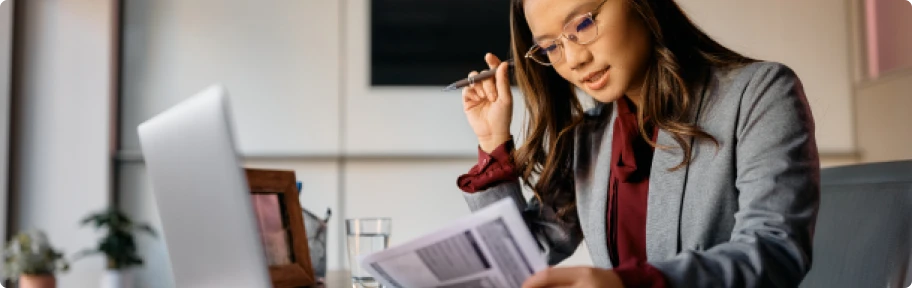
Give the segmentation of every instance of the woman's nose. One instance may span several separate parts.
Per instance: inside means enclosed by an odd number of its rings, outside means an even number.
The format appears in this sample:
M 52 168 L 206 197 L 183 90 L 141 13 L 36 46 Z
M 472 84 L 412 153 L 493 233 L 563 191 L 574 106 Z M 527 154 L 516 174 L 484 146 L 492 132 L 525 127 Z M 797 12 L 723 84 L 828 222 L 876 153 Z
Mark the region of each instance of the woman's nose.
M 584 66 L 592 61 L 593 56 L 590 52 L 585 45 L 581 45 L 575 42 L 571 41 L 564 41 L 563 49 L 565 54 L 564 56 L 567 63 L 572 70 L 576 70 Z

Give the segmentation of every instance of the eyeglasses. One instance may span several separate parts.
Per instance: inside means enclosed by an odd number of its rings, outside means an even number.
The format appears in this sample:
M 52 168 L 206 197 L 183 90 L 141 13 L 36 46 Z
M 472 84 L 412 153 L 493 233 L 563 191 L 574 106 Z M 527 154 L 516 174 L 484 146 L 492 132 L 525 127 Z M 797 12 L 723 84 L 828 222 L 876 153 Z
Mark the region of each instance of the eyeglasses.
M 561 35 L 556 39 L 548 39 L 540 41 L 531 47 L 529 51 L 525 54 L 525 57 L 533 60 L 538 63 L 546 66 L 550 66 L 557 63 L 562 60 L 564 55 L 563 44 L 560 40 L 563 38 L 581 45 L 585 45 L 594 41 L 599 35 L 598 26 L 595 19 L 601 7 L 607 0 L 600 3 L 594 11 L 578 16 L 564 26 Z

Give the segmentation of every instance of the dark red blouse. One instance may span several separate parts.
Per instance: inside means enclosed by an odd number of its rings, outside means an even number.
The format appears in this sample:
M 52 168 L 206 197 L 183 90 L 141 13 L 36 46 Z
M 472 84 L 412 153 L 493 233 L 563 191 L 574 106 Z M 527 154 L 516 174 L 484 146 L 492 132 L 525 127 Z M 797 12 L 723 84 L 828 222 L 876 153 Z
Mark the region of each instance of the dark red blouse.
M 608 236 L 609 257 L 618 276 L 626 287 L 667 287 L 666 281 L 660 271 L 646 262 L 645 229 L 649 176 L 654 148 L 638 134 L 636 114 L 632 104 L 625 96 L 616 102 L 618 115 L 614 125 L 609 186 L 609 200 L 606 218 L 606 229 Z M 515 168 L 510 158 L 514 142 L 508 141 L 488 154 L 479 148 L 479 161 L 468 173 L 460 176 L 457 181 L 461 190 L 470 193 L 480 191 L 504 182 L 517 181 Z M 657 133 L 652 129 L 653 141 Z
M 609 193 L 606 220 L 606 229 L 608 237 L 609 257 L 617 273 L 626 287 L 668 287 L 661 272 L 646 262 L 645 236 L 649 179 L 654 149 L 639 133 L 635 107 L 629 99 L 625 97 L 616 101 L 617 119 L 614 124 L 609 185 Z M 655 128 L 646 128 L 650 133 L 649 137 L 654 141 L 657 134 Z

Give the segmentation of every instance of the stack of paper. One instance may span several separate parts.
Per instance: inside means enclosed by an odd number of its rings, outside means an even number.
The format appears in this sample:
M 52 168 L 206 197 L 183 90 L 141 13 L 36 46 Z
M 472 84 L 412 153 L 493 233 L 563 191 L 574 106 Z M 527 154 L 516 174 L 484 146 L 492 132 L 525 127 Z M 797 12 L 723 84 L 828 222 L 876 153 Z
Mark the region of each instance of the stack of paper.
M 504 199 L 460 220 L 446 228 L 404 244 L 366 256 L 361 259 L 361 266 L 386 287 L 441 287 L 445 288 L 520 287 L 524 281 L 534 273 L 547 268 L 545 256 L 541 252 L 512 199 Z

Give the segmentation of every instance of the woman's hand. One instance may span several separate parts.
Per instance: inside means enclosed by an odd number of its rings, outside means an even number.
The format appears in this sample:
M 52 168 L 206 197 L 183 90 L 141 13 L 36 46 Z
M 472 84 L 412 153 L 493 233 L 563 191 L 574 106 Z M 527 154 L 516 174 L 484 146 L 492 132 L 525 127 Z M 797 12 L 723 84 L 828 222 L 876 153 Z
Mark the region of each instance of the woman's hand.
M 562 287 L 585 288 L 624 288 L 623 284 L 615 272 L 611 270 L 588 267 L 569 267 L 567 268 L 550 268 L 537 273 L 525 281 L 522 288 L 541 288 Z
M 507 63 L 503 63 L 493 54 L 487 53 L 484 59 L 491 69 L 496 69 L 495 77 L 481 81 L 463 89 L 463 105 L 469 123 L 477 137 L 482 150 L 489 153 L 498 146 L 510 139 L 510 125 L 512 117 L 512 95 L 507 72 L 509 68 Z M 479 74 L 474 71 L 469 74 L 470 77 Z

